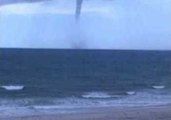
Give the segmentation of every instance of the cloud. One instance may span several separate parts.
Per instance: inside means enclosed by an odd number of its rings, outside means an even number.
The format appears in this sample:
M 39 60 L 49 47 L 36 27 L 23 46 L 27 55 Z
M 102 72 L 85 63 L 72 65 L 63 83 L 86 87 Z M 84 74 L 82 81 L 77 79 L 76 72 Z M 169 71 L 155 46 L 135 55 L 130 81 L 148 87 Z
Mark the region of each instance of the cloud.
M 16 14 L 20 15 L 37 14 L 73 14 L 71 15 L 75 14 L 75 0 L 67 1 L 69 0 L 51 0 L 53 1 L 48 1 L 33 3 L 21 3 L 13 4 L 2 6 L 0 7 L 0 11 L 1 15 L 5 15 Z M 106 3 L 106 2 L 102 0 L 102 1 L 97 2 L 96 0 L 92 1 L 86 0 L 88 1 L 84 1 L 84 5 L 82 9 L 82 13 L 94 13 L 101 14 L 107 16 L 112 12 L 110 11 L 114 11 L 112 7 L 109 6 L 109 2 Z
M 1 15 L 5 15 L 16 14 L 21 15 L 36 14 L 44 14 L 48 13 L 61 14 L 73 14 L 73 12 L 69 9 L 63 9 L 60 7 L 56 8 L 54 7 L 50 7 L 43 5 L 41 4 L 43 3 L 23 3 L 21 4 L 13 4 L 4 6 L 0 8 Z

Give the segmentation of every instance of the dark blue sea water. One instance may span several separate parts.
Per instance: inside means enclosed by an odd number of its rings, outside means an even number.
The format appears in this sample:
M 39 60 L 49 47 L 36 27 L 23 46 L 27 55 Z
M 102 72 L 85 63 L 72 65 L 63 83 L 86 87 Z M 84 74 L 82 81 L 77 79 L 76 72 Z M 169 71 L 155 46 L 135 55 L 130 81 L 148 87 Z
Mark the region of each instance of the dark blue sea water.
M 0 109 L 5 113 L 4 109 L 20 108 L 45 109 L 74 108 L 78 107 L 105 106 L 126 106 L 164 104 L 170 103 L 171 95 L 170 91 L 171 89 L 171 51 L 150 51 L 116 50 L 76 50 L 30 49 L 0 49 Z

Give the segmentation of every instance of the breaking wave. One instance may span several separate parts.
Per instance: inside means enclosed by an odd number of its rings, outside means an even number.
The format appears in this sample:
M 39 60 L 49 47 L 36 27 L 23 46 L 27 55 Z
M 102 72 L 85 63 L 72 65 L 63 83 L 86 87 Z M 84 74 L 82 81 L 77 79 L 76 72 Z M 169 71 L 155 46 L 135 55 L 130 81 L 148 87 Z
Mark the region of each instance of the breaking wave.
M 148 91 L 143 91 L 141 92 L 136 92 L 136 94 L 132 95 L 125 95 L 119 98 L 115 98 L 111 95 L 106 92 L 94 92 L 86 93 L 82 95 L 82 98 L 78 97 L 57 98 L 34 98 L 12 99 L 5 98 L 0 99 L 0 115 L 3 115 L 10 111 L 11 114 L 18 113 L 24 114 L 33 113 L 38 112 L 36 113 L 45 112 L 71 112 L 75 110 L 80 110 L 77 108 L 82 108 L 101 107 L 109 107 L 113 106 L 120 107 L 142 106 L 164 105 L 171 103 L 170 98 L 171 100 L 171 94 L 154 94 Z M 96 99 L 91 99 L 94 98 Z
M 85 98 L 111 98 L 112 96 L 107 93 L 103 92 L 90 92 L 83 94 L 82 97 Z
M 10 85 L 6 86 L 0 86 L 2 88 L 9 91 L 16 91 L 24 89 L 24 86 L 22 85 Z
M 164 89 L 166 87 L 163 85 L 157 85 L 159 86 L 155 85 L 151 87 L 155 88 L 153 89 Z

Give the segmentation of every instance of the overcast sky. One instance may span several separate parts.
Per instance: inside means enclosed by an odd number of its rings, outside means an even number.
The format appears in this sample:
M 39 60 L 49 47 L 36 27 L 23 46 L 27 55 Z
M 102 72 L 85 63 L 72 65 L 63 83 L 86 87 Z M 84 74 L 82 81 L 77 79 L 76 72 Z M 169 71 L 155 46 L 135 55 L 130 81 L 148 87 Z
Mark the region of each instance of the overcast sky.
M 93 49 L 91 48 L 100 49 L 162 49 L 167 49 L 171 50 L 171 0 L 84 0 L 82 12 L 80 21 L 76 23 L 74 18 L 75 6 L 75 0 L 54 0 L 50 1 L 47 1 L 35 3 L 31 3 L 13 4 L 8 5 L 0 6 L 0 47 L 35 48 L 84 48 Z

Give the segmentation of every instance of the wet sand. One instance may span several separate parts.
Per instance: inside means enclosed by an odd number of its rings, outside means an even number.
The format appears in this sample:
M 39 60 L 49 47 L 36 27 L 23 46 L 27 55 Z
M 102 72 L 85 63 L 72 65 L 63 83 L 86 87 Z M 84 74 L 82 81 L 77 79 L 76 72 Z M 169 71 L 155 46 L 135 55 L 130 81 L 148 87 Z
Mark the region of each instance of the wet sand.
M 171 120 L 171 105 L 161 106 L 141 107 L 121 107 L 123 108 L 117 107 L 112 107 L 94 108 L 80 109 L 81 112 L 67 113 L 46 114 L 29 116 L 15 117 L 10 117 L 6 116 L 6 117 L 1 116 L 0 119 L 1 120 Z

